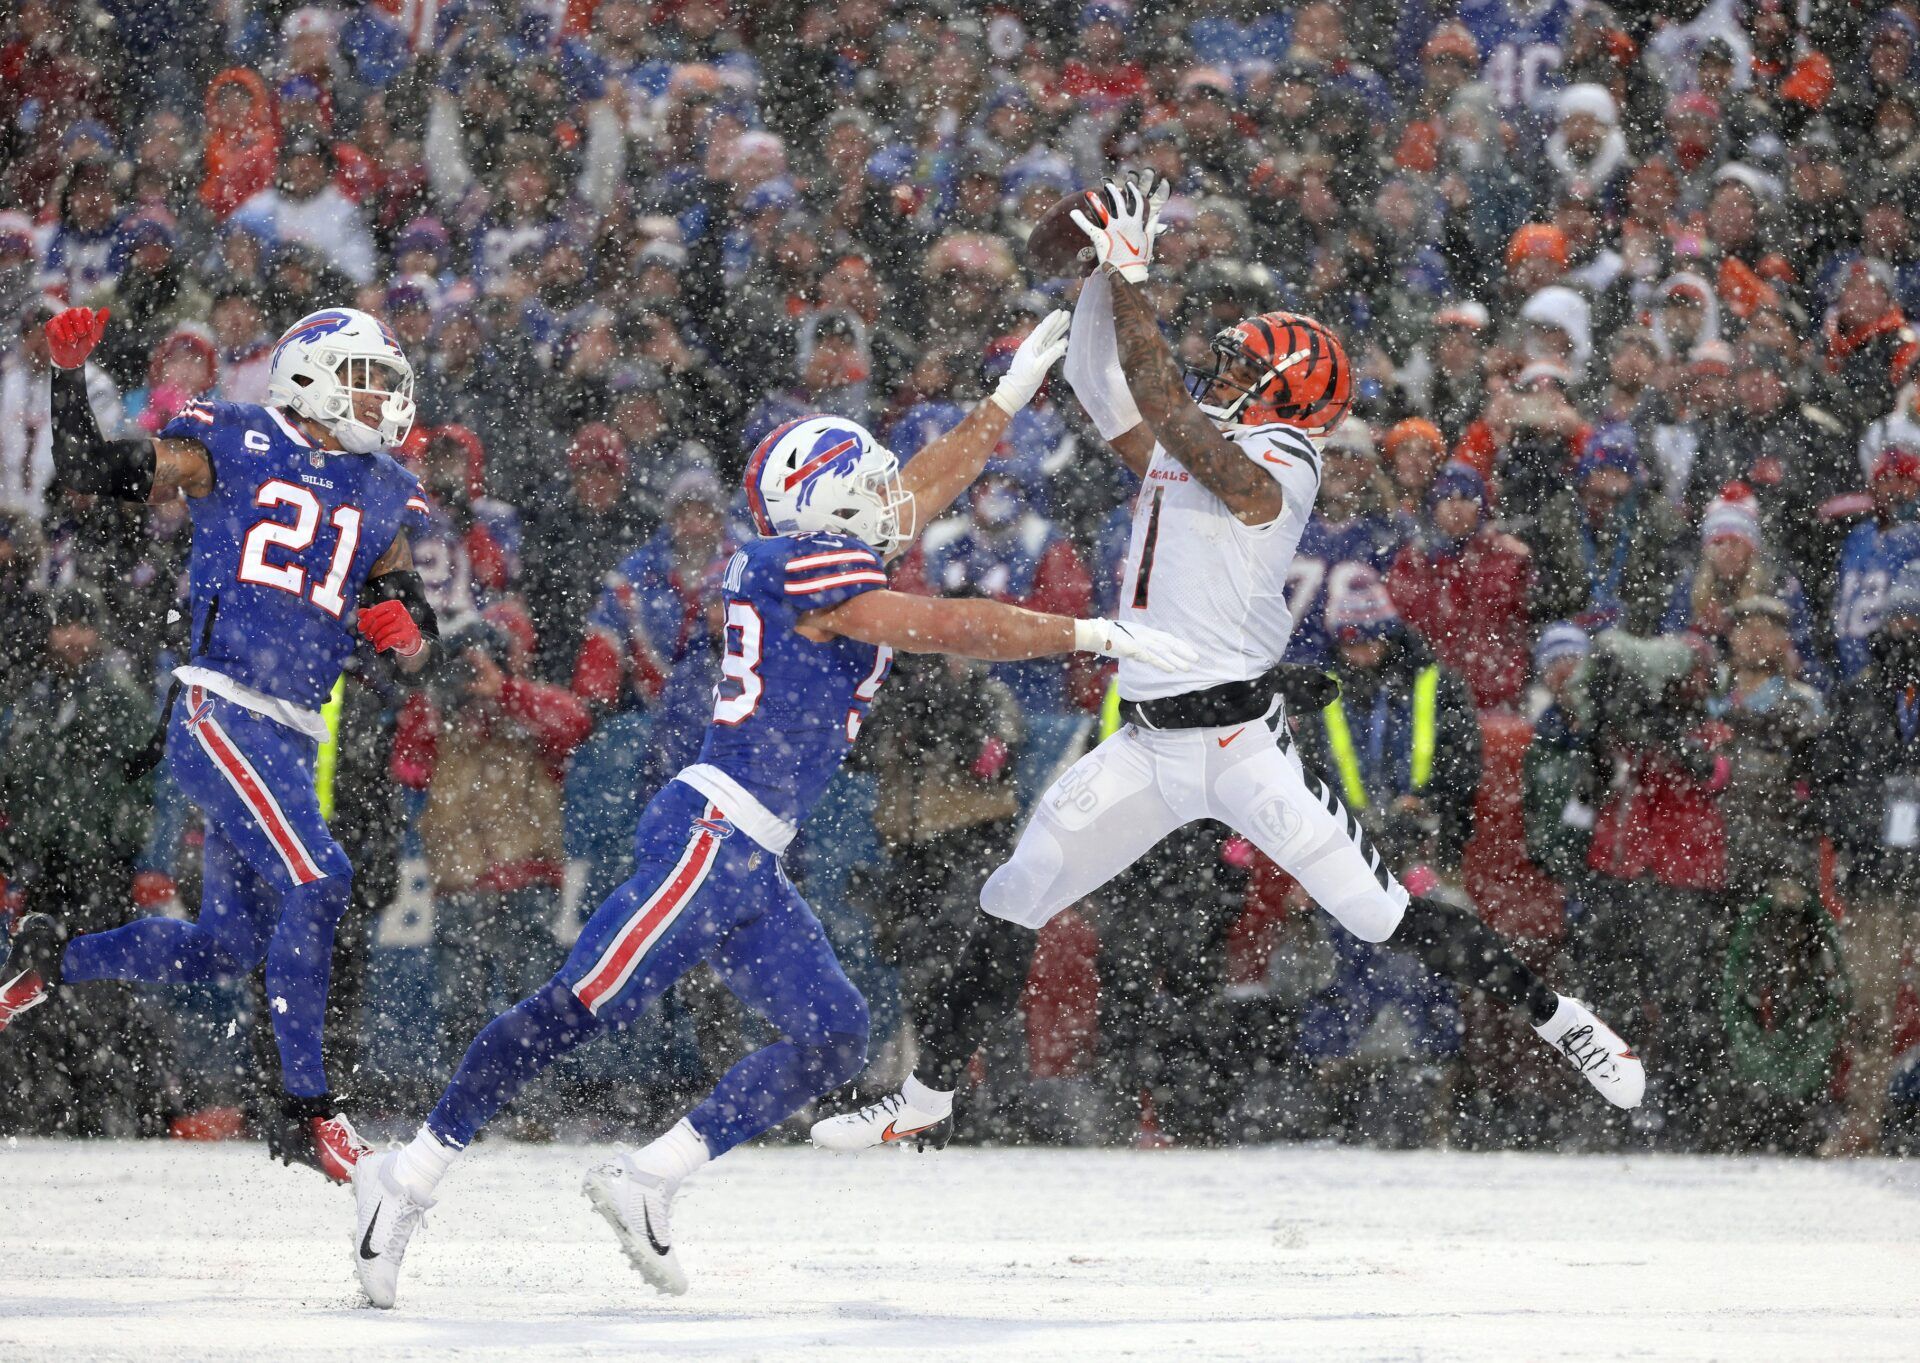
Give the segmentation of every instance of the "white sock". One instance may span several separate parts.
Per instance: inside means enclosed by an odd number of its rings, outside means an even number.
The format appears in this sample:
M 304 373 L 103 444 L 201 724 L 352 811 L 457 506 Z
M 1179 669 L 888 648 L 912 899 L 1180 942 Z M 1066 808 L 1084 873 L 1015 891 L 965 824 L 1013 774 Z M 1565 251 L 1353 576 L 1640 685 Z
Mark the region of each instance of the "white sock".
M 430 1203 L 438 1183 L 463 1151 L 441 1143 L 424 1124 L 412 1140 L 398 1153 L 393 1169 L 395 1179 L 417 1202 Z
M 677 1184 L 712 1159 L 712 1155 L 703 1137 L 684 1119 L 648 1145 L 634 1152 L 632 1158 L 635 1164 L 647 1173 Z
M 906 1103 L 918 1111 L 942 1118 L 951 1115 L 954 1092 L 933 1089 L 924 1083 L 915 1075 L 910 1074 L 902 1084 L 901 1094 Z

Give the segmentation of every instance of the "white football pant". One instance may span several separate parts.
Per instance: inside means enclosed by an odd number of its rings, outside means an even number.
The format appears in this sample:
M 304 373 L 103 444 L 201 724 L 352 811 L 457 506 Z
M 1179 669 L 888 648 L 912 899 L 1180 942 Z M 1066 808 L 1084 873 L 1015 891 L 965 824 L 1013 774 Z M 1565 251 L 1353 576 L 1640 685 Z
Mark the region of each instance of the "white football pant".
M 1192 821 L 1210 817 L 1239 832 L 1300 883 L 1313 899 L 1358 938 L 1377 943 L 1391 937 L 1406 907 L 1409 896 L 1330 788 L 1304 772 L 1298 757 L 1263 720 L 1243 725 L 1201 729 L 1149 730 L 1129 723 L 1078 761 L 1041 798 L 1010 859 L 993 873 L 981 891 L 981 907 L 993 915 L 1035 929 L 1124 870 L 1172 831 Z

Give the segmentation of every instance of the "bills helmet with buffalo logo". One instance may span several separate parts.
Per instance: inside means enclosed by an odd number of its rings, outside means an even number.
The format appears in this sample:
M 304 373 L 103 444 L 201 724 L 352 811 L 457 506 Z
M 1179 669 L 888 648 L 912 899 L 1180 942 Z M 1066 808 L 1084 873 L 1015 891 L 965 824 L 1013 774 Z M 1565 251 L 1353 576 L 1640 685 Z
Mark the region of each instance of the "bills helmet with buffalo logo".
M 1186 365 L 1190 393 L 1205 412 L 1218 422 L 1245 425 L 1284 424 L 1314 435 L 1332 430 L 1346 414 L 1352 398 L 1352 372 L 1344 348 L 1333 332 L 1315 319 L 1277 310 L 1249 318 L 1219 332 L 1212 341 L 1207 362 Z
M 363 454 L 400 447 L 412 427 L 415 412 L 413 371 L 390 328 L 371 315 L 358 309 L 334 308 L 311 313 L 293 324 L 279 339 L 270 357 L 268 404 L 291 410 L 321 425 L 349 452 Z M 381 398 L 379 421 L 373 426 L 359 420 L 353 397 L 364 392 Z
M 828 533 L 849 536 L 890 557 L 906 547 L 915 532 L 914 498 L 900 484 L 898 459 L 859 424 L 840 417 L 817 415 L 790 421 L 768 434 L 755 450 L 747 466 L 744 486 L 756 526 L 762 536 Z

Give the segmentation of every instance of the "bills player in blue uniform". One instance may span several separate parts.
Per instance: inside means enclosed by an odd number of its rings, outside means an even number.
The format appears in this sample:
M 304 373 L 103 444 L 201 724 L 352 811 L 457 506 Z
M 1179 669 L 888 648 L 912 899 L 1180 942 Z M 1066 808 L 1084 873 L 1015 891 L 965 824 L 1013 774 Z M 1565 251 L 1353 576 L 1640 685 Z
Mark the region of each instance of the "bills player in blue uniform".
M 152 916 L 60 944 L 58 926 L 41 914 L 25 919 L 0 976 L 0 1025 L 44 1000 L 56 985 L 104 979 L 176 984 L 244 976 L 263 963 L 284 1088 L 281 1120 L 269 1148 L 345 1182 L 363 1146 L 331 1097 L 322 1059 L 322 1035 L 335 925 L 349 903 L 352 868 L 321 816 L 313 778 L 318 745 L 328 733 L 320 712 L 360 634 L 414 672 L 426 664 L 437 627 L 412 566 L 403 521 L 425 510 L 416 480 L 384 451 L 403 440 L 413 419 L 412 371 L 388 329 L 366 313 L 338 308 L 309 315 L 285 333 L 271 356 L 270 406 L 192 402 L 155 439 L 105 440 L 93 420 L 80 368 L 108 322 L 106 312 L 72 308 L 49 321 L 57 477 L 68 491 L 159 503 L 185 495 L 192 519 L 192 644 L 171 698 L 166 751 L 173 779 L 204 815 L 203 896 L 196 922 Z
M 594 1034 L 636 1018 L 694 964 L 709 962 L 729 989 L 780 1033 L 777 1041 L 741 1059 L 689 1115 L 647 1146 L 588 1173 L 584 1190 L 642 1275 L 662 1292 L 684 1292 L 687 1280 L 672 1249 L 671 1201 L 685 1176 L 852 1078 L 865 1065 L 869 1013 L 783 866 L 781 856 L 845 757 L 890 669 L 894 647 L 1008 661 L 1085 650 L 1181 669 L 1198 654 L 1154 631 L 1044 614 L 990 601 L 933 599 L 888 591 L 884 564 L 908 545 L 918 518 L 939 515 L 979 473 L 1013 414 L 1026 405 L 1064 349 L 1068 317 L 1061 311 L 1033 329 L 999 388 L 951 432 L 922 450 L 903 475 L 895 458 L 858 424 L 828 415 L 793 420 L 765 437 L 749 461 L 744 484 L 759 537 L 735 553 L 724 570 L 721 678 L 701 753 L 653 798 L 636 831 L 636 873 L 597 910 L 553 980 L 482 1030 L 428 1121 L 405 1149 L 361 1160 L 354 1175 L 358 1206 L 354 1260 L 362 1288 L 375 1306 L 393 1305 L 402 1255 L 441 1177 L 482 1126 L 531 1078 Z

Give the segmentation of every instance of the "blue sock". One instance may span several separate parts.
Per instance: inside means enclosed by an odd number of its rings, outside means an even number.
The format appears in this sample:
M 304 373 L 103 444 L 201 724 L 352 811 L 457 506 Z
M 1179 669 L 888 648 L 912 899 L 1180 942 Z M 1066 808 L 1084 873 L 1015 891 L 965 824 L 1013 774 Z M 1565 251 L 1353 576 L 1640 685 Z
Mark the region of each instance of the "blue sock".
M 783 1040 L 744 1057 L 727 1072 L 710 1096 L 690 1113 L 688 1119 L 716 1158 L 736 1145 L 776 1125 L 814 1099 L 838 1087 L 858 1074 L 866 1062 L 867 1035 L 829 1032 L 818 1045 Z
M 478 1131 L 532 1079 L 599 1030 L 600 1023 L 558 978 L 492 1021 L 472 1042 L 459 1068 L 427 1121 L 427 1127 L 442 1144 L 464 1148 Z
M 199 924 L 157 916 L 138 919 L 119 928 L 75 937 L 65 947 L 61 968 L 64 981 L 74 982 L 110 979 L 162 984 L 194 983 L 246 975 L 258 961 L 237 957 L 227 940 Z

